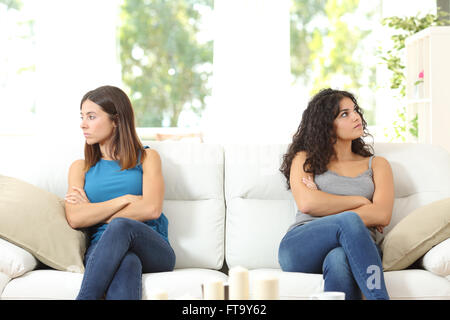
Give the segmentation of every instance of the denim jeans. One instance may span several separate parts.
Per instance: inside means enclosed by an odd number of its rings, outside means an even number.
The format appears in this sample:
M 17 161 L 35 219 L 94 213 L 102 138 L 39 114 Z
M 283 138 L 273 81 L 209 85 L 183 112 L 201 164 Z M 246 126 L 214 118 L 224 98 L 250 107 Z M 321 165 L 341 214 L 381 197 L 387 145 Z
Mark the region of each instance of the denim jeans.
M 142 273 L 172 271 L 175 264 L 175 254 L 169 243 L 154 230 L 144 223 L 129 218 L 115 218 L 109 224 L 98 241 L 90 245 L 85 256 L 85 272 L 79 293 L 77 297 L 78 300 L 92 300 L 104 298 L 114 300 L 140 300 L 142 296 Z
M 338 214 L 325 216 L 294 228 L 287 232 L 280 243 L 278 255 L 279 263 L 283 271 L 311 273 L 323 273 L 324 283 L 324 291 L 340 291 L 345 293 L 346 299 L 357 300 L 362 298 L 361 291 L 368 300 L 385 300 L 389 298 L 385 285 L 380 252 L 377 246 L 371 237 L 369 231 L 356 212 L 347 211 Z

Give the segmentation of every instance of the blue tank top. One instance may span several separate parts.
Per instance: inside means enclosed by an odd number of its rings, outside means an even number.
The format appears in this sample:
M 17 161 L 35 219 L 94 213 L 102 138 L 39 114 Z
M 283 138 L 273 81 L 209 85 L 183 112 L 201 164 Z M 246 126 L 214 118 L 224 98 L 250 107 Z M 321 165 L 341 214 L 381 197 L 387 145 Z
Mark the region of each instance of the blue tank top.
M 141 163 L 132 168 L 121 171 L 120 162 L 117 160 L 107 160 L 101 159 L 86 172 L 84 190 L 90 202 L 95 203 L 107 201 L 127 194 L 138 195 L 142 195 L 142 177 L 143 173 Z M 157 232 L 168 242 L 168 220 L 162 212 L 158 219 L 144 221 L 144 223 Z M 89 232 L 91 236 L 91 244 L 97 242 L 106 228 L 107 223 L 99 223 L 89 228 Z M 140 162 L 140 154 L 139 156 L 138 163 Z M 147 145 L 145 149 L 149 148 Z

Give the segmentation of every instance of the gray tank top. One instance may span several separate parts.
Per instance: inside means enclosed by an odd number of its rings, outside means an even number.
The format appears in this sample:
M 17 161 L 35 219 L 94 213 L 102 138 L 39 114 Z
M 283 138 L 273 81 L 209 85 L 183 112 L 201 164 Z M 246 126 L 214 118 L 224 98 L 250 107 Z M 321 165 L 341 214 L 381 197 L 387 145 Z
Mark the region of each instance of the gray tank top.
M 371 164 L 374 156 L 371 156 L 369 160 L 369 167 L 367 170 L 356 177 L 352 177 L 342 176 L 330 170 L 327 171 L 322 174 L 315 176 L 314 181 L 319 190 L 332 194 L 345 196 L 348 195 L 357 195 L 365 197 L 372 201 L 374 192 L 373 173 Z M 288 229 L 288 232 L 295 227 L 322 217 L 314 216 L 297 211 L 295 221 Z M 374 241 L 376 240 L 375 227 L 370 227 L 369 230 Z

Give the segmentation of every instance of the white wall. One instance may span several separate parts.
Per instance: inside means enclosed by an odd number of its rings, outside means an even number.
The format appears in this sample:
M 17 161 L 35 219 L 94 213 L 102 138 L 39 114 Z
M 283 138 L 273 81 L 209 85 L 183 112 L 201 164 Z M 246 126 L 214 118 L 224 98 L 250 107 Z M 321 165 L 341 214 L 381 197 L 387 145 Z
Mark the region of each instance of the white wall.
M 282 140 L 290 137 L 289 124 L 292 118 L 292 109 L 288 100 L 290 75 L 289 42 L 289 1 L 269 0 L 216 0 L 215 4 L 213 85 L 211 103 L 207 110 L 203 124 L 205 131 L 205 141 L 216 142 L 273 142 Z
M 37 70 L 37 121 L 40 133 L 47 132 L 52 135 L 72 131 L 80 134 L 79 104 L 84 93 L 101 85 L 107 84 L 120 85 L 121 79 L 115 31 L 117 20 L 117 9 L 116 0 L 84 0 L 72 1 L 44 0 L 39 2 L 40 6 L 36 6 Z

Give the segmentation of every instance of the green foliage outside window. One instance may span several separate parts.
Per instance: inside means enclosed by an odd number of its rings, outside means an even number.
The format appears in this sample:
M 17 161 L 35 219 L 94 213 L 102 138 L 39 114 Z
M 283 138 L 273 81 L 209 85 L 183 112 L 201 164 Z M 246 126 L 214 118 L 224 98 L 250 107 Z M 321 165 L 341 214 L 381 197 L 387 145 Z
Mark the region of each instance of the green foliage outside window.
M 368 65 L 364 63 L 362 55 L 357 53 L 365 52 L 366 48 L 362 48 L 364 40 L 372 31 L 350 26 L 345 18 L 355 13 L 360 4 L 360 0 L 292 0 L 291 13 L 291 72 L 296 81 L 305 84 L 312 84 L 311 96 L 324 87 L 332 87 L 337 77 L 343 79 L 338 88 L 348 90 L 358 96 L 360 89 L 364 87 L 369 88 L 374 92 L 376 88 L 375 75 L 376 65 Z M 358 97 L 358 99 L 364 111 L 365 118 L 369 125 L 375 124 L 375 94 L 371 96 Z M 375 12 L 367 12 L 365 18 L 369 20 L 373 18 Z
M 10 9 L 14 9 L 18 10 L 23 6 L 22 1 L 18 0 L 0 0 L 0 4 L 4 4 L 8 10 Z
M 205 98 L 211 93 L 208 84 L 208 80 L 212 73 L 212 58 L 213 44 L 211 40 L 201 44 L 197 36 L 200 29 L 202 9 L 213 7 L 213 0 L 125 0 L 122 5 L 120 14 L 121 24 L 119 31 L 120 45 L 120 59 L 122 67 L 122 80 L 127 88 L 134 107 L 138 127 L 167 126 L 176 127 L 182 110 L 191 110 L 200 115 L 205 107 Z

